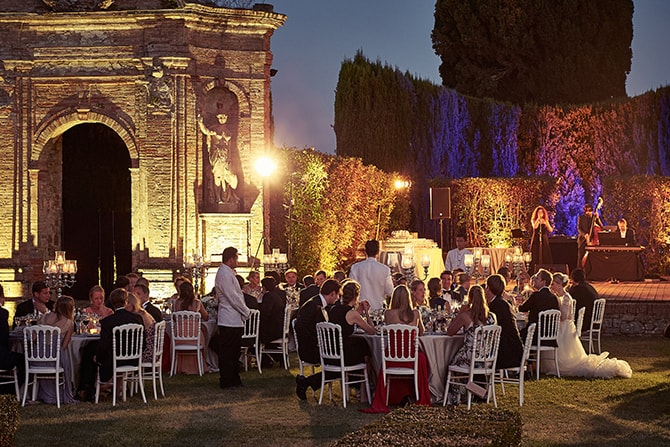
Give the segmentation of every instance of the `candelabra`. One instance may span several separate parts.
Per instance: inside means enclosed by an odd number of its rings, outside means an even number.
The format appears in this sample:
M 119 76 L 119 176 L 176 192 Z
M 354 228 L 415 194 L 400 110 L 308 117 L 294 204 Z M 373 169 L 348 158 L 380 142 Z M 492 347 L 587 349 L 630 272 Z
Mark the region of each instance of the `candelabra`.
M 403 253 L 401 263 L 400 265 L 401 271 L 405 277 L 408 284 L 410 284 L 416 277 L 415 273 L 416 263 L 413 249 L 411 246 L 407 246 Z M 421 265 L 424 271 L 424 276 L 421 281 L 425 281 L 428 277 L 430 264 L 430 254 L 423 254 L 421 257 Z
M 475 284 L 478 284 L 480 279 L 488 277 L 490 267 L 491 259 L 490 255 L 484 254 L 481 248 L 474 248 L 473 254 L 466 254 L 464 258 L 464 263 L 466 267 L 466 272 L 475 279 Z
M 77 272 L 77 260 L 67 260 L 65 257 L 65 251 L 55 251 L 55 259 L 49 260 L 45 260 L 43 266 L 43 270 L 45 277 L 45 282 L 50 289 L 56 288 L 58 298 L 62 297 L 62 289 L 65 287 L 69 288 L 73 286 L 76 281 L 75 276 Z
M 524 252 L 522 256 L 524 262 L 526 267 L 526 272 L 527 270 L 530 275 L 530 264 L 532 260 L 532 253 L 530 252 Z
M 194 253 L 187 256 L 183 264 L 186 274 L 192 278 L 195 295 L 199 297 L 199 292 L 202 281 L 207 275 L 207 268 L 209 264 L 201 255 Z
M 290 266 L 288 262 L 288 257 L 286 253 L 281 253 L 278 248 L 272 249 L 272 254 L 265 254 L 263 260 L 263 266 L 265 271 L 271 270 L 275 270 L 282 274 L 287 270 Z

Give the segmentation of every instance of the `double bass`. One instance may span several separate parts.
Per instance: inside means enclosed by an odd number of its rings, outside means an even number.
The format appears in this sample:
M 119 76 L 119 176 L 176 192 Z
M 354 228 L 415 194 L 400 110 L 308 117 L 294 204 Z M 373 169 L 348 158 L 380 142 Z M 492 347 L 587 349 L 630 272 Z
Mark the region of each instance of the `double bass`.
M 593 213 L 591 223 L 591 227 L 589 233 L 589 240 L 587 241 L 587 245 L 592 246 L 598 246 L 599 244 L 598 234 L 602 229 L 602 222 L 600 219 L 598 212 L 603 206 L 603 201 L 602 197 L 599 197 L 596 207 Z M 598 223 L 595 222 L 598 221 Z

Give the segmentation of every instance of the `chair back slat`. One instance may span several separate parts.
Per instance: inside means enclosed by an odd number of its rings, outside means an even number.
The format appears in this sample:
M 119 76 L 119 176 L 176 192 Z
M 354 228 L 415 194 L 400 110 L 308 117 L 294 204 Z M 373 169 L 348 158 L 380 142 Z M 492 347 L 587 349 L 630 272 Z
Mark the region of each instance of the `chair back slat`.
M 474 334 L 474 342 L 471 363 L 471 367 L 484 368 L 493 368 L 496 360 L 499 346 L 499 342 L 502 326 L 494 325 L 486 325 L 477 327 Z
M 285 307 L 284 313 L 283 328 L 283 337 L 288 338 L 290 331 L 291 315 L 293 311 L 297 310 L 297 306 L 287 304 Z
M 557 340 L 561 313 L 560 310 L 553 309 L 540 312 L 538 316 L 538 324 L 537 328 L 538 334 L 538 344 L 543 340 Z
M 183 311 L 179 311 L 172 314 L 171 334 L 174 341 L 192 341 L 196 342 L 200 339 L 201 323 L 201 316 L 199 312 Z
M 536 323 L 533 323 L 528 326 L 527 334 L 524 346 L 524 348 L 520 366 L 523 371 L 526 363 L 526 362 L 529 357 L 533 341 L 533 337 L 536 329 Z
M 29 326 L 24 328 L 24 355 L 26 360 L 32 363 L 39 362 L 53 362 L 60 359 L 61 331 L 59 327 L 44 325 L 39 325 L 35 326 Z
M 317 337 L 322 365 L 325 360 L 343 360 L 342 351 L 343 353 L 343 345 L 341 331 L 341 327 L 337 324 L 326 322 L 321 322 L 316 324 L 317 333 Z
M 250 312 L 249 317 L 245 323 L 244 330 L 242 338 L 249 338 L 253 339 L 257 338 L 259 331 L 259 323 L 260 311 L 253 308 Z
M 130 360 L 140 360 L 142 355 L 142 351 L 144 328 L 141 324 L 126 324 L 113 328 L 113 335 L 112 339 L 114 358 L 115 362 Z
M 585 312 L 585 308 L 583 307 L 581 308 L 580 308 L 577 314 L 576 333 L 578 337 L 580 336 L 582 331 L 584 319 Z
M 591 329 L 599 329 L 602 324 L 604 317 L 604 313 L 606 300 L 603 297 L 594 301 L 594 307 L 592 317 L 591 325 Z
M 162 355 L 164 347 L 166 328 L 167 323 L 164 320 L 160 322 L 154 324 L 154 346 L 153 357 L 154 361 L 158 362 L 162 359 Z
M 417 359 L 418 351 L 418 328 L 415 326 L 400 324 L 382 325 L 381 343 L 382 341 L 382 354 L 385 361 L 402 362 L 412 362 Z

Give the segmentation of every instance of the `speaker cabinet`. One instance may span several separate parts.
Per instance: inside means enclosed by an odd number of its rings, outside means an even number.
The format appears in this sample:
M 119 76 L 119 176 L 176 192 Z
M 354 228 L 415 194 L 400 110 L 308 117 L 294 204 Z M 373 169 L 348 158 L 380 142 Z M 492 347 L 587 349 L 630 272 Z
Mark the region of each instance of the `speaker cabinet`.
M 450 189 L 449 187 L 441 187 L 439 188 L 430 188 L 430 211 L 432 220 L 447 219 L 451 219 L 451 212 Z

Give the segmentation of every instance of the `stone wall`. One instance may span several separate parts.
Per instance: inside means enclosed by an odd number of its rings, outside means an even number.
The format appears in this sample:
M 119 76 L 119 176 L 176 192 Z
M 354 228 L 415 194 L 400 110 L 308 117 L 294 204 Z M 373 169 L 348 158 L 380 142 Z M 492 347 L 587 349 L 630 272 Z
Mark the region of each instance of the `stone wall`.
M 670 302 L 626 302 L 612 301 L 608 300 L 606 304 L 603 325 L 603 335 L 662 335 L 665 328 L 670 322 Z M 585 321 L 584 329 L 588 328 Z

